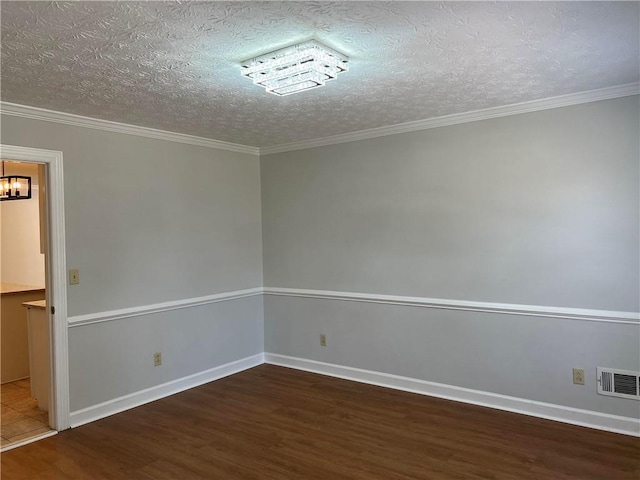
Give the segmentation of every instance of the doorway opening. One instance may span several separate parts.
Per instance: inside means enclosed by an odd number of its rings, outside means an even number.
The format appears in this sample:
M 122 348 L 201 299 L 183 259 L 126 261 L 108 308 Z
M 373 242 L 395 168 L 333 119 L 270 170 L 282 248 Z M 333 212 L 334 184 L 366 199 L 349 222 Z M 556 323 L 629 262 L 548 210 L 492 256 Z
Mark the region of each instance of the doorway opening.
M 1 452 L 51 435 L 69 427 L 68 353 L 67 347 L 64 222 L 62 171 L 62 153 L 55 151 L 0 145 L 0 154 L 5 180 L 2 186 L 5 190 L 7 186 L 21 189 L 21 194 L 0 202 L 1 257 L 0 354 Z M 20 179 L 14 185 L 8 185 L 9 177 Z M 26 184 L 30 182 L 31 194 L 25 195 Z
M 3 178 L 0 187 L 5 195 L 13 187 L 13 192 L 22 192 L 15 200 L 5 196 L 0 203 L 0 255 L 1 259 L 0 286 L 1 291 L 0 310 L 0 406 L 0 428 L 1 446 L 5 447 L 50 432 L 49 417 L 50 376 L 50 332 L 46 314 L 46 283 L 47 232 L 45 188 L 39 187 L 46 182 L 45 164 L 41 164 L 1 160 Z

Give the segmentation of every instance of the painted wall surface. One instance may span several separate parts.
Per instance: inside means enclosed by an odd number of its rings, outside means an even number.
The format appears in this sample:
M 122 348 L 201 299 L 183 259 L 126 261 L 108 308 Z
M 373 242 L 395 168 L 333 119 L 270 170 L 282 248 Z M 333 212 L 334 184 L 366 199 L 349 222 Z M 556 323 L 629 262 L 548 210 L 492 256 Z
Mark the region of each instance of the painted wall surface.
M 2 121 L 2 143 L 57 150 L 64 152 L 67 265 L 80 270 L 81 285 L 68 287 L 69 315 L 79 315 L 262 286 L 264 247 L 264 285 L 272 286 L 551 306 L 637 311 L 639 284 L 639 102 L 633 97 L 263 157 L 260 161 L 248 155 L 7 116 Z M 637 418 L 637 402 L 595 395 L 595 366 L 640 369 L 640 329 L 636 326 L 569 320 L 267 296 L 248 298 L 70 328 L 71 407 L 75 411 L 264 351 L 294 356 Z M 571 385 L 571 367 L 585 368 L 587 386 Z M 163 352 L 163 366 L 152 367 L 155 351 Z M 318 347 L 318 334 L 328 335 L 328 347 Z
M 266 156 L 262 158 L 264 266 L 265 286 L 288 287 L 494 302 L 627 311 L 638 311 L 639 274 L 639 115 L 638 96 L 617 99 L 356 142 Z
M 72 412 L 116 398 L 263 352 L 263 310 L 260 295 L 207 305 L 91 325 L 73 327 L 69 331 L 71 406 Z M 153 361 L 153 352 L 162 352 L 162 365 L 154 368 Z M 108 364 L 95 360 L 109 358 Z
M 44 256 L 40 251 L 40 236 L 37 165 L 23 163 L 5 162 L 5 174 L 30 176 L 32 180 L 32 198 L 15 201 L 6 201 L 0 202 L 0 229 L 1 233 L 0 250 L 1 278 L 3 282 L 41 287 L 45 287 L 45 273 Z
M 261 157 L 265 287 L 282 287 L 534 305 L 638 312 L 639 307 L 639 143 L 639 102 L 636 96 L 386 137 Z M 595 366 L 640 370 L 640 329 L 633 325 L 353 303 L 336 300 L 302 299 L 265 296 L 265 351 L 598 411 L 638 418 L 638 404 L 634 401 L 596 395 Z M 572 385 L 571 367 L 586 369 L 587 386 Z M 327 334 L 329 347 L 319 348 L 318 334 Z
M 418 379 L 482 391 L 634 418 L 640 418 L 638 401 L 597 395 L 596 367 L 603 366 L 637 371 L 640 366 L 640 334 L 638 325 L 609 324 L 586 321 L 436 309 L 320 299 L 296 298 L 266 295 L 265 300 L 265 348 L 268 352 Z M 573 367 L 585 369 L 585 386 L 572 384 Z M 327 347 L 320 347 L 319 334 L 327 335 Z
M 67 267 L 80 270 L 80 285 L 68 287 L 68 315 L 72 316 L 196 297 L 260 286 L 262 281 L 260 188 L 259 161 L 255 156 L 122 134 L 8 116 L 2 116 L 2 143 L 63 151 L 64 158 L 65 208 L 67 254 Z
M 261 219 L 259 160 L 254 156 L 123 134 L 8 116 L 2 118 L 2 144 L 63 151 L 64 159 L 66 257 L 68 268 L 80 269 L 80 285 L 68 286 L 68 315 L 73 316 L 198 297 L 256 287 L 262 285 Z M 215 367 L 263 351 L 262 303 L 254 301 L 242 303 L 242 307 L 197 307 L 70 329 L 69 346 L 71 405 L 75 409 Z M 163 352 L 163 366 L 153 367 L 153 352 Z

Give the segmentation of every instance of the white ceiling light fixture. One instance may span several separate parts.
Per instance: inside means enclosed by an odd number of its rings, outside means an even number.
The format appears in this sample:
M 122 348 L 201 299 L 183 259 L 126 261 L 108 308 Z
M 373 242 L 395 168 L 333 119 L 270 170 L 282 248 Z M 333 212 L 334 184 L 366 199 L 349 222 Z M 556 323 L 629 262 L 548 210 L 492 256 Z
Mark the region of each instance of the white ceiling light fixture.
M 242 62 L 242 75 L 253 80 L 254 84 L 264 87 L 267 92 L 280 96 L 289 95 L 325 85 L 327 81 L 335 79 L 338 74 L 347 70 L 348 57 L 314 40 L 311 40 L 303 43 L 289 46 Z

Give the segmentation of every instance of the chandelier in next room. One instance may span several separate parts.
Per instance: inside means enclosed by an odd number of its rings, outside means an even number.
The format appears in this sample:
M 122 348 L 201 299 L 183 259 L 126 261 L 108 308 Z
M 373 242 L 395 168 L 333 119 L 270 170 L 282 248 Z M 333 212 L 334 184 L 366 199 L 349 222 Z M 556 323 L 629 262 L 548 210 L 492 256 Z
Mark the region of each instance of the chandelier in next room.
M 0 178 L 0 201 L 30 199 L 32 190 L 31 187 L 31 177 L 18 175 L 5 175 L 4 167 L 6 162 L 2 161 L 2 175 Z

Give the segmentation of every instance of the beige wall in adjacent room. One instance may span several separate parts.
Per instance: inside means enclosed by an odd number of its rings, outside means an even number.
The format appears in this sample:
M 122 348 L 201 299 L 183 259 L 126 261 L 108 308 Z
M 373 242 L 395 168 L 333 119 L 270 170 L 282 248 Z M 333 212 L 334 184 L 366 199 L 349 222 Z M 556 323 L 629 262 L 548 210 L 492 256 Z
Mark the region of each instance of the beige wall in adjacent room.
M 0 257 L 2 282 L 45 287 L 45 272 L 44 257 L 40 249 L 40 235 L 38 185 L 38 169 L 36 164 L 5 162 L 5 174 L 29 176 L 32 178 L 32 198 L 28 199 L 0 202 L 0 214 L 1 248 Z

